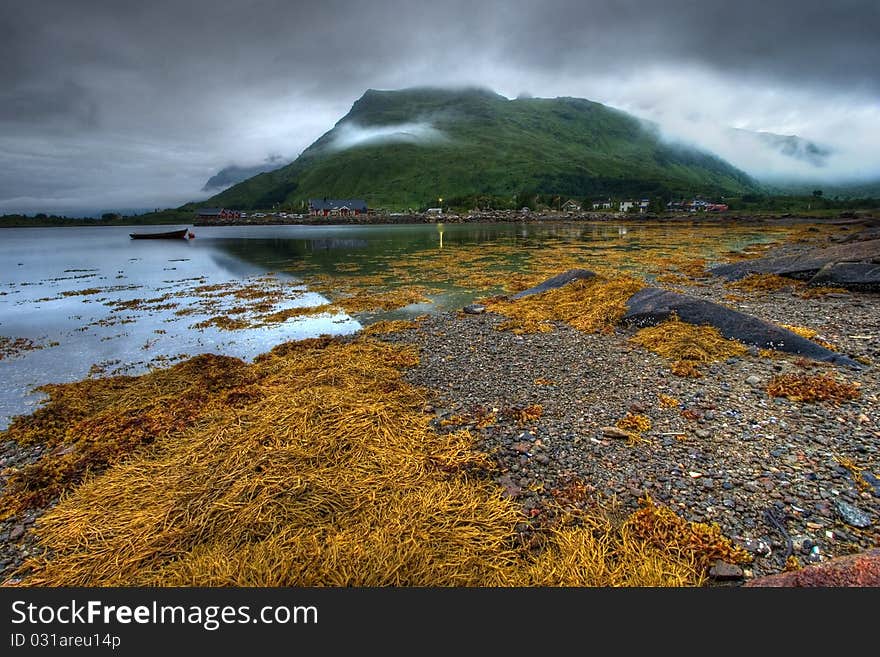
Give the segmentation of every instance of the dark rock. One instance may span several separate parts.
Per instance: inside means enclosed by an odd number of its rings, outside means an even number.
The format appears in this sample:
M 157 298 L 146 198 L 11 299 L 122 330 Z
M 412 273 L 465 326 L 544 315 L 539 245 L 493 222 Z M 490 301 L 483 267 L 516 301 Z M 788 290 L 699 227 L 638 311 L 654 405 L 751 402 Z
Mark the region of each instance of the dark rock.
M 486 309 L 485 305 L 477 304 L 471 304 L 463 307 L 463 312 L 467 314 L 471 314 L 476 315 L 485 313 Z
M 836 509 L 843 521 L 852 526 L 859 528 L 864 528 L 870 526 L 872 522 L 871 516 L 864 511 L 842 500 L 838 499 L 834 501 Z
M 572 269 L 551 278 L 538 285 L 514 294 L 509 298 L 518 299 L 556 289 L 576 280 L 589 279 L 597 276 L 594 272 L 583 269 Z
M 743 569 L 736 565 L 719 560 L 709 569 L 709 577 L 718 581 L 725 581 L 738 580 L 743 578 Z
M 861 474 L 863 478 L 872 488 L 875 496 L 880 497 L 880 480 L 871 473 L 866 471 Z
M 772 550 L 770 545 L 766 540 L 760 539 L 746 539 L 742 541 L 737 541 L 743 549 L 754 555 L 762 557 L 766 557 L 772 555 Z
M 880 262 L 880 239 L 856 241 L 824 248 L 814 249 L 803 254 L 791 256 L 771 256 L 717 266 L 710 269 L 711 273 L 729 280 L 739 280 L 751 274 L 776 274 L 808 281 L 827 265 L 844 262 Z
M 827 264 L 809 280 L 809 285 L 842 287 L 847 289 L 873 292 L 880 291 L 880 264 L 868 262 L 840 262 Z
M 16 540 L 20 538 L 24 533 L 25 529 L 22 523 L 14 526 L 11 530 L 9 534 L 9 540 Z
M 736 340 L 759 347 L 797 354 L 819 361 L 829 362 L 861 369 L 861 365 L 847 357 L 825 348 L 790 331 L 771 323 L 731 309 L 716 303 L 687 295 L 647 286 L 629 298 L 627 305 L 627 311 L 623 318 L 624 323 L 641 327 L 658 324 L 668 319 L 674 314 L 681 320 L 696 325 L 710 325 L 716 327 L 724 337 Z
M 756 578 L 744 584 L 747 587 L 880 587 L 880 550 L 876 548 L 862 553 L 840 557 L 799 570 Z

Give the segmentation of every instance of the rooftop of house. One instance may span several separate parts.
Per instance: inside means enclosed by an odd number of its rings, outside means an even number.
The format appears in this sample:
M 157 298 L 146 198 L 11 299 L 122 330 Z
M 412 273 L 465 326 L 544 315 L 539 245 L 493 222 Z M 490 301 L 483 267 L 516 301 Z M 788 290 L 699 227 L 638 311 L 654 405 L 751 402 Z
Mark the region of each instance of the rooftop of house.
M 337 210 L 345 208 L 353 210 L 366 210 L 367 206 L 366 201 L 362 199 L 309 199 L 309 207 L 316 210 Z

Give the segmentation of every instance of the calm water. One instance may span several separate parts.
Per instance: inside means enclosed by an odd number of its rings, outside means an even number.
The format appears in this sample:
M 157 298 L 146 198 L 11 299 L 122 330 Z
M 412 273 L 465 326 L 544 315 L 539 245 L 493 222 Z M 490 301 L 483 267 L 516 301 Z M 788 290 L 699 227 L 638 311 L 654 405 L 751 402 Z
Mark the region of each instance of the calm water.
M 276 309 L 323 304 L 329 300 L 301 285 L 299 276 L 321 274 L 340 277 L 346 266 L 360 276 L 381 273 L 392 259 L 416 253 L 427 259 L 442 245 L 445 254 L 459 247 L 486 244 L 510 246 L 514 258 L 518 248 L 531 249 L 552 242 L 582 243 L 596 250 L 606 244 L 621 248 L 639 248 L 640 242 L 662 245 L 667 231 L 673 231 L 678 239 L 686 228 L 654 225 L 599 223 L 579 226 L 494 224 L 447 225 L 441 230 L 435 225 L 309 227 L 305 226 L 197 227 L 195 240 L 129 240 L 129 231 L 160 231 L 166 228 L 92 227 L 0 229 L 0 337 L 30 339 L 38 349 L 14 353 L 0 360 L 0 428 L 7 426 L 11 416 L 31 410 L 43 396 L 32 389 L 39 384 L 77 380 L 89 375 L 144 372 L 153 366 L 209 351 L 249 359 L 281 342 L 326 334 L 351 334 L 377 315 L 353 317 L 342 313 L 293 318 L 273 326 L 227 331 L 212 327 L 194 329 L 192 324 L 242 303 L 232 294 L 219 292 L 207 308 L 204 297 L 188 292 L 199 286 L 225 283 L 238 284 L 263 277 L 282 292 Z M 461 307 L 472 299 L 475 293 L 447 286 L 428 295 L 433 303 L 412 306 L 384 315 L 390 318 Z M 769 238 L 758 232 L 719 236 L 719 246 L 729 250 Z M 118 303 L 134 299 L 153 300 L 147 307 L 126 308 Z M 172 303 L 161 302 L 173 295 Z

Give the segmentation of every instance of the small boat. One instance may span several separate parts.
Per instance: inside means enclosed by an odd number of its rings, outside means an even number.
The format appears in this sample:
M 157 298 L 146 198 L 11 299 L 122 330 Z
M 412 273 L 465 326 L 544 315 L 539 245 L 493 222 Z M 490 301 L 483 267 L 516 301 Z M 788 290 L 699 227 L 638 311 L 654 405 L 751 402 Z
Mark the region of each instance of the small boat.
M 184 227 L 184 229 L 165 232 L 151 233 L 130 233 L 131 239 L 178 239 L 187 237 L 188 229 Z

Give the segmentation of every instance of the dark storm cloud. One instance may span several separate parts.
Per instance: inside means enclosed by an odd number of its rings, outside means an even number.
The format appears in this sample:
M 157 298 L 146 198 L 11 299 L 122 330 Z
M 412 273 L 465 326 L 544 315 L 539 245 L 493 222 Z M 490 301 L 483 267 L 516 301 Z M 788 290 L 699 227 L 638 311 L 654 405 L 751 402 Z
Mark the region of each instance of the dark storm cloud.
M 880 95 L 880 82 L 875 63 L 880 60 L 880 5 L 874 0 L 841 2 L 726 0 L 502 2 L 492 1 L 405 2 L 398 0 L 302 2 L 259 0 L 231 2 L 164 0 L 149 1 L 47 0 L 4 4 L 0 11 L 0 162 L 0 211 L 40 203 L 75 203 L 77 183 L 93 203 L 102 183 L 113 186 L 113 197 L 150 198 L 180 202 L 197 197 L 208 177 L 226 165 L 255 166 L 273 151 L 292 158 L 343 115 L 365 89 L 422 85 L 480 84 L 510 95 L 526 90 L 539 95 L 584 95 L 656 117 L 682 110 L 669 101 L 675 95 L 741 125 L 801 125 L 784 113 L 785 101 L 760 91 L 798 92 L 801 105 L 816 102 L 812 117 L 817 132 L 823 132 L 818 119 L 832 98 L 861 103 L 865 123 L 873 119 Z M 710 88 L 686 83 L 699 73 Z M 847 116 L 833 115 L 831 123 L 847 125 Z
M 503 49 L 525 67 L 549 70 L 581 68 L 622 70 L 645 65 L 699 64 L 722 73 L 759 76 L 788 83 L 793 81 L 848 91 L 855 87 L 877 94 L 880 90 L 880 77 L 875 62 L 880 61 L 880 4 L 872 0 L 829 2 L 825 0 L 784 1 L 762 0 L 668 0 L 652 2 L 629 0 L 593 2 L 523 3 L 524 11 L 510 17 L 510 30 Z

